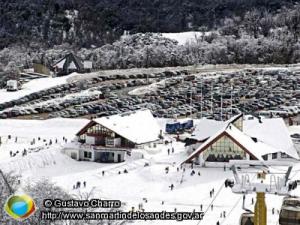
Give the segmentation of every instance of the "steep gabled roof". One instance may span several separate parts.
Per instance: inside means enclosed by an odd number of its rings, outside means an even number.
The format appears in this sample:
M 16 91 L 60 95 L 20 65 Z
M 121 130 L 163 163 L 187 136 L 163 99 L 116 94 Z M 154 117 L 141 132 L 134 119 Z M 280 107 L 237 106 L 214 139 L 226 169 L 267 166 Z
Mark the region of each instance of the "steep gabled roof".
M 71 69 L 76 69 L 80 70 L 84 69 L 84 65 L 82 61 L 79 57 L 72 53 L 70 53 L 68 54 L 53 64 L 52 67 L 58 67 L 58 68 L 66 70 L 70 68 L 71 66 Z
M 224 129 L 227 125 L 222 121 L 218 121 L 204 118 L 197 121 L 195 123 L 195 128 L 193 132 L 189 138 L 194 139 L 195 139 L 198 141 L 202 142 L 206 140 L 212 136 L 217 132 L 222 129 Z
M 225 129 L 228 125 L 233 123 L 239 119 L 242 118 L 243 114 L 241 114 L 234 116 L 226 121 L 220 121 L 209 119 L 204 118 L 199 120 L 195 122 L 195 129 L 192 134 L 189 138 L 194 139 L 201 142 L 206 140 L 216 133 L 217 132 L 222 129 Z
M 89 128 L 95 125 L 96 123 L 96 122 L 92 120 L 88 122 L 76 135 L 77 136 L 83 135 L 88 129 Z
M 85 133 L 88 128 L 96 124 L 100 124 L 101 125 L 134 143 L 138 144 L 142 144 L 155 141 L 159 139 L 160 130 L 161 130 L 157 122 L 150 111 L 146 109 L 140 109 L 142 110 L 133 111 L 125 113 L 114 115 L 107 117 L 103 117 L 95 119 L 91 121 L 83 128 L 76 135 L 81 135 Z
M 283 119 L 281 118 L 262 119 L 260 123 L 256 118 L 252 120 L 245 120 L 243 125 L 244 127 L 244 132 L 251 137 L 255 137 L 259 140 L 291 156 L 296 159 L 299 158 L 298 154 L 291 139 L 288 129 Z
M 252 137 L 247 135 L 231 124 L 230 124 L 226 127 L 221 129 L 208 139 L 196 150 L 189 156 L 182 163 L 188 162 L 199 155 L 201 153 L 206 150 L 208 150 L 209 147 L 216 142 L 221 138 L 225 136 L 229 138 L 242 149 L 253 157 L 254 159 L 263 160 L 262 157 L 264 155 L 277 152 L 281 152 L 280 150 L 269 145 L 263 142 L 258 140 L 254 140 Z

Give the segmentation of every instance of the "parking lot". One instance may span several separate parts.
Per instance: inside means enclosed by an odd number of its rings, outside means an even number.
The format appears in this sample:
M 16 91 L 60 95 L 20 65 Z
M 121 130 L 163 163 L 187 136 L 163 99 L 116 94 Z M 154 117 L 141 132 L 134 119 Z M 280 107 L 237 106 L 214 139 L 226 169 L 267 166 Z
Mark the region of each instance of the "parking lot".
M 266 117 L 296 117 L 300 111 L 299 99 L 300 95 L 299 83 L 300 73 L 286 69 L 277 69 L 247 69 L 230 72 L 223 72 L 191 73 L 185 70 L 127 75 L 116 75 L 106 76 L 100 75 L 84 80 L 76 81 L 31 94 L 18 99 L 0 104 L 0 118 L 27 118 L 42 119 L 58 117 L 72 118 L 81 117 L 99 117 L 142 108 L 149 108 L 155 116 L 172 118 L 177 117 L 183 117 L 191 115 L 198 118 L 203 117 L 224 120 L 237 113 L 253 114 Z

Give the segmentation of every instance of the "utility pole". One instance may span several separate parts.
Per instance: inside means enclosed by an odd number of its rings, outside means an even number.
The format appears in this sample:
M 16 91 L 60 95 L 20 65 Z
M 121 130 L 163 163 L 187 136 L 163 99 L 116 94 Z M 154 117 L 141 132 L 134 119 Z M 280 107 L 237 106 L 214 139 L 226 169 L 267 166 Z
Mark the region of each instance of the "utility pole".
M 232 95 L 233 87 L 231 82 L 231 88 L 230 86 L 231 92 L 231 107 L 230 114 L 232 118 L 233 115 L 233 93 Z
M 202 120 L 203 114 L 202 115 L 203 107 L 203 81 L 201 78 L 201 103 L 200 101 L 201 113 L 200 111 L 201 118 Z
M 211 83 L 211 115 L 213 115 L 213 83 Z
M 191 94 L 190 94 L 190 116 L 192 118 L 192 94 L 193 94 L 193 86 L 192 86 L 192 88 L 191 88 Z M 192 84 L 193 85 L 193 84 Z
M 223 85 L 222 83 L 221 94 L 221 121 L 223 121 Z

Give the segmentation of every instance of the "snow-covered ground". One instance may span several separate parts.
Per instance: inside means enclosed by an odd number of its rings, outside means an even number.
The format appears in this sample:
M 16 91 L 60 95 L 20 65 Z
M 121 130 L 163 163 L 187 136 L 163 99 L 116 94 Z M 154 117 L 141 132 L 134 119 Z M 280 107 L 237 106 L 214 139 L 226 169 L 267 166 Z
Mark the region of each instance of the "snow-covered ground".
M 231 170 L 223 171 L 223 168 L 194 168 L 196 174 L 191 176 L 192 169 L 188 165 L 185 170 L 178 168 L 178 163 L 187 156 L 182 143 L 173 140 L 172 144 L 160 144 L 155 147 L 150 145 L 144 150 L 135 150 L 135 152 L 143 152 L 144 158 L 137 157 L 133 152 L 132 156 L 127 156 L 126 162 L 115 164 L 107 164 L 75 161 L 60 152 L 64 143 L 63 136 L 69 142 L 77 131 L 87 123 L 87 119 L 53 119 L 44 121 L 22 120 L 0 120 L 0 134 L 2 143 L 0 147 L 0 168 L 5 171 L 13 170 L 22 175 L 22 184 L 33 182 L 43 178 L 49 179 L 72 194 L 93 190 L 94 197 L 105 199 L 118 199 L 127 204 L 124 209 L 129 210 L 133 205 L 136 209 L 141 202 L 146 211 L 171 211 L 175 210 L 192 212 L 193 210 L 200 211 L 200 205 L 204 205 L 202 211 L 207 211 L 203 221 L 184 221 L 180 224 L 195 224 L 214 225 L 218 221 L 223 225 L 237 225 L 242 211 L 242 196 L 233 193 L 223 185 L 226 178 L 233 178 Z M 268 225 L 276 225 L 278 220 L 277 210 L 280 209 L 282 197 L 268 195 L 266 201 L 268 205 Z M 136 221 L 135 224 L 179 224 L 175 221 Z M 78 181 L 86 181 L 88 187 L 74 190 L 73 185 Z M 213 199 L 208 193 L 214 188 L 216 197 L 213 210 L 209 206 Z M 300 163 L 292 174 L 292 179 L 300 179 Z M 256 196 L 246 196 L 246 206 L 252 210 L 251 198 Z M 14 157 L 10 157 L 9 151 L 20 152 Z M 167 150 L 173 147 L 175 151 L 168 156 Z M 21 154 L 24 148 L 29 152 L 25 157 Z M 220 214 L 226 210 L 226 218 L 220 218 Z M 169 173 L 165 173 L 166 166 L 170 168 Z M 170 184 L 174 184 L 174 190 L 170 190 Z M 271 213 L 273 206 L 275 210 L 275 216 Z M 128 170 L 128 173 L 123 173 L 124 169 Z M 299 188 L 295 194 L 300 194 Z M 36 143 L 31 144 L 34 138 Z M 48 145 L 51 139 L 53 144 Z M 8 135 L 13 136 L 8 140 Z M 104 170 L 106 175 L 101 175 Z M 147 198 L 147 203 L 142 199 Z M 145 166 L 146 162 L 150 166 Z
M 43 90 L 59 85 L 67 83 L 70 78 L 77 75 L 77 73 L 74 73 L 67 76 L 52 78 L 53 77 L 45 78 L 41 78 L 29 81 L 29 82 L 22 85 L 22 89 L 18 91 L 14 92 L 7 92 L 6 89 L 0 89 L 0 103 L 7 102 L 13 100 L 15 100 L 29 94 Z
M 174 40 L 178 41 L 178 44 L 183 45 L 189 42 L 193 42 L 197 40 L 199 38 L 204 35 L 207 35 L 211 32 L 204 32 L 206 33 L 194 31 L 190 31 L 190 32 L 171 33 L 162 33 L 162 36 L 170 39 L 174 39 Z

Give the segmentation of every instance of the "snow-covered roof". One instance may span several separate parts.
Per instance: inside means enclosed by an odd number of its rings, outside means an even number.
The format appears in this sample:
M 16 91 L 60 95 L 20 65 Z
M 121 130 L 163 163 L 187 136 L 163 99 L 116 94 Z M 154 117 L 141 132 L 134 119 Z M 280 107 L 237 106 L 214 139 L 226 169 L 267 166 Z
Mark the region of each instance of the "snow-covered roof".
M 278 152 L 282 152 L 296 159 L 300 159 L 290 137 L 288 130 L 282 118 L 275 118 L 271 119 L 267 119 L 261 120 L 261 124 L 258 119 L 244 121 L 243 128 L 243 132 L 230 123 L 235 121 L 231 119 L 225 122 L 215 123 L 215 126 L 208 130 L 209 123 L 214 124 L 211 120 L 210 122 L 203 120 L 202 126 L 200 121 L 199 129 L 201 129 L 201 132 L 199 132 L 197 137 L 201 138 L 206 129 L 211 134 L 219 125 L 220 129 L 210 135 L 208 139 L 195 151 L 183 162 L 186 162 L 195 157 L 195 156 L 203 151 L 212 143 L 218 138 L 223 135 L 229 136 L 238 142 L 241 146 L 258 159 L 262 161 L 262 156 L 265 155 Z M 258 139 L 255 141 L 252 139 L 254 138 Z M 197 127 L 195 131 L 197 135 Z
M 261 160 L 263 160 L 262 156 L 273 153 L 282 152 L 279 150 L 263 142 L 258 140 L 254 141 L 251 136 L 249 136 L 241 131 L 233 125 L 228 126 L 221 129 L 208 139 L 196 150 L 190 155 L 188 157 L 183 163 L 188 161 L 192 159 L 198 154 L 205 150 L 217 139 L 222 137 L 223 136 L 227 136 L 232 139 L 236 142 L 249 154 L 253 155 L 256 159 Z
M 244 133 L 252 137 L 256 137 L 259 140 L 293 157 L 294 158 L 298 158 L 298 155 L 291 138 L 287 127 L 283 119 L 279 118 L 261 119 L 261 124 L 257 118 L 256 118 L 252 120 L 245 120 L 243 124 L 243 129 Z
M 53 67 L 61 69 L 83 69 L 84 67 L 82 60 L 79 57 L 72 53 L 69 53 L 62 58 L 55 62 L 52 66 Z
M 126 113 L 105 117 L 94 119 L 95 122 L 111 130 L 134 143 L 141 144 L 150 142 L 155 141 L 159 139 L 160 130 L 161 130 L 157 122 L 150 111 L 146 109 L 142 109 L 140 110 L 134 111 Z
M 265 155 L 273 153 L 279 152 L 279 150 L 259 140 L 255 141 L 253 140 L 251 136 L 249 136 L 241 131 L 233 125 L 229 125 L 231 126 L 226 129 L 226 133 L 237 141 L 244 147 L 253 155 L 258 159 L 263 161 L 262 156 Z
M 190 138 L 196 139 L 199 141 L 203 141 L 207 139 L 212 136 L 221 129 L 226 127 L 226 125 L 223 121 L 219 121 L 203 118 L 196 122 L 195 123 L 195 129 L 191 135 Z
M 227 127 L 228 125 L 232 123 L 238 119 L 243 115 L 241 114 L 234 116 L 228 120 L 226 121 L 220 121 L 209 119 L 203 118 L 195 122 L 195 129 L 191 135 L 190 138 L 195 139 L 199 141 L 204 141 L 213 135 L 221 129 L 223 129 Z
M 68 69 L 77 69 L 77 68 L 74 62 L 72 61 L 68 67 Z
M 62 69 L 65 63 L 66 59 L 63 59 L 56 64 L 55 65 L 57 68 Z

